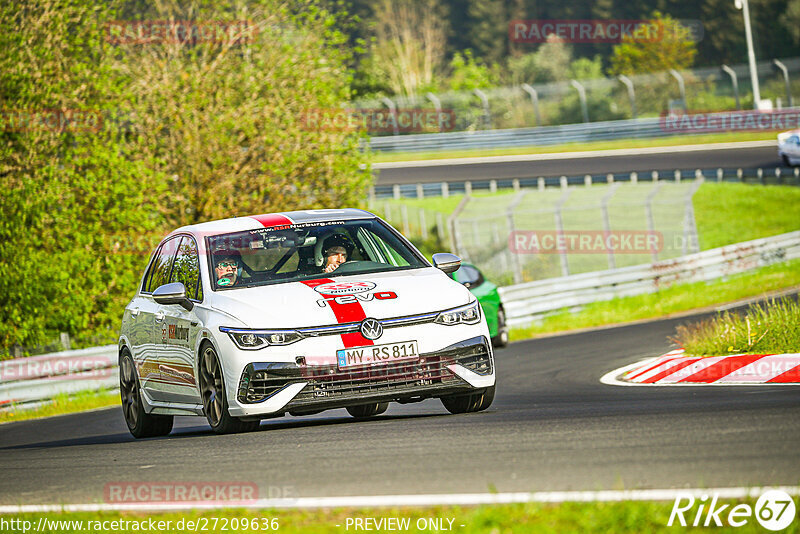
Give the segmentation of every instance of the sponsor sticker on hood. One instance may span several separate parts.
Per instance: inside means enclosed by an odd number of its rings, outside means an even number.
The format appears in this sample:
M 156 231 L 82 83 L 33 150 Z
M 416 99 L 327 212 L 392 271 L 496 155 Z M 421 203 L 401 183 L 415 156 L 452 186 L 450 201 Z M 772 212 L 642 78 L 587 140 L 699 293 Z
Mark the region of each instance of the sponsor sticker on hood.
M 375 288 L 377 284 L 367 281 L 359 281 L 355 282 L 328 283 L 313 287 L 318 293 L 329 295 L 350 295 L 367 291 Z

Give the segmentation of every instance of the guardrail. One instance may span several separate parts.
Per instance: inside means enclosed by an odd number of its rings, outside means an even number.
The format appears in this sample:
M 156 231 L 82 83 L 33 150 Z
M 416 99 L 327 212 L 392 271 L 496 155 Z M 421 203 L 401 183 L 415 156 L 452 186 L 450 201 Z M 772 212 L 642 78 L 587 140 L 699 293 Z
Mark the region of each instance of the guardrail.
M 19 358 L 0 362 L 0 408 L 30 405 L 51 399 L 60 394 L 73 394 L 81 391 L 118 388 L 118 349 L 115 344 L 77 350 L 65 351 L 25 358 Z
M 509 326 L 516 326 L 528 323 L 563 308 L 575 308 L 594 302 L 615 298 L 655 292 L 678 282 L 684 283 L 711 280 L 783 261 L 800 258 L 800 230 L 772 237 L 759 239 L 688 255 L 675 259 L 625 268 L 560 277 L 499 288 Z M 49 354 L 0 362 L 0 409 L 16 406 L 33 406 L 53 398 L 61 393 L 71 394 L 82 391 L 118 388 L 118 349 L 115 344 L 97 347 Z
M 511 189 L 518 191 L 523 188 L 537 188 L 542 190 L 548 187 L 586 186 L 624 182 L 636 183 L 641 182 L 671 181 L 676 182 L 699 179 L 708 181 L 750 183 L 766 185 L 800 185 L 800 167 L 777 167 L 771 168 L 723 168 L 656 170 L 561 176 L 543 176 L 427 183 L 380 185 L 373 186 L 369 193 L 370 199 L 385 199 L 420 198 L 441 196 L 446 198 L 451 194 L 468 194 L 474 191 L 483 191 L 496 192 L 503 189 Z
M 665 137 L 679 135 L 693 135 L 692 131 L 674 131 L 664 126 L 664 119 L 660 117 L 643 118 L 524 128 L 468 131 L 372 137 L 369 142 L 370 148 L 375 151 L 388 152 L 402 152 L 497 148 L 524 146 L 540 146 L 570 143 L 631 138 L 644 138 Z M 800 111 L 799 107 L 780 109 L 781 114 Z M 723 116 L 732 112 L 709 113 L 709 117 Z M 694 132 L 695 135 L 718 132 Z
M 492 148 L 558 144 L 603 139 L 607 140 L 634 137 L 658 137 L 668 135 L 661 127 L 660 118 L 648 118 L 527 128 L 471 131 L 374 137 L 370 139 L 370 148 L 375 151 L 390 152 L 452 150 L 476 148 Z
M 499 288 L 509 326 L 516 326 L 528 324 L 553 312 L 566 308 L 576 309 L 590 303 L 622 297 L 653 293 L 679 282 L 684 283 L 707 281 L 793 259 L 800 258 L 800 230 L 776 236 L 759 239 L 695 253 L 669 260 L 629 267 L 547 279 Z

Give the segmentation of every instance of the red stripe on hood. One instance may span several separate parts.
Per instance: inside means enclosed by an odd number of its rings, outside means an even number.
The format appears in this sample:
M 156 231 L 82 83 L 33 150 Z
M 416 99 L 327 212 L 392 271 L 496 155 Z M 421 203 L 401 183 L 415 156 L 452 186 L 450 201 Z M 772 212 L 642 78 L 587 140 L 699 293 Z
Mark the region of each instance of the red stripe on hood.
M 328 300 L 327 302 L 334 314 L 339 324 L 361 321 L 367 317 L 359 301 L 344 304 L 338 303 L 334 300 Z M 373 345 L 373 341 L 363 337 L 360 332 L 349 333 L 341 334 L 341 338 L 345 348 Z M 325 278 L 301 282 L 313 289 L 320 285 L 333 283 L 333 280 Z M 345 296 L 343 295 L 334 295 L 319 293 L 324 297 L 328 297 Z
M 270 227 L 288 225 L 294 224 L 292 220 L 285 216 L 280 214 L 265 214 L 261 215 L 249 216 L 261 223 L 265 227 Z

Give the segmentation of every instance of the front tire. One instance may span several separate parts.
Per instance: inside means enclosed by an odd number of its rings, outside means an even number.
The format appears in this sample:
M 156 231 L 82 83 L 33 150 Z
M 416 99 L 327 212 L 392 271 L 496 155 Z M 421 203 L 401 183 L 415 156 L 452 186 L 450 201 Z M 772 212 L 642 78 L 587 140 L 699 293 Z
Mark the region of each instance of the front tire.
M 505 313 L 502 307 L 498 308 L 497 319 L 497 335 L 491 339 L 493 346 L 498 348 L 507 346 L 509 339 L 508 328 L 506 325 Z
M 495 387 L 494 385 L 478 393 L 462 395 L 454 395 L 440 398 L 444 406 L 452 414 L 468 413 L 481 411 L 486 409 L 492 404 L 495 394 Z
M 363 405 L 345 407 L 349 414 L 355 418 L 366 418 L 382 414 L 388 409 L 389 402 L 382 403 L 374 403 Z
M 200 372 L 200 387 L 204 412 L 208 422 L 214 432 L 220 434 L 238 433 L 252 431 L 258 428 L 260 424 L 260 420 L 246 421 L 230 415 L 226 393 L 223 374 L 216 351 L 212 346 L 207 344 L 201 349 Z
M 137 439 L 167 435 L 171 432 L 173 425 L 173 415 L 153 415 L 145 412 L 141 396 L 138 378 L 132 357 L 128 349 L 123 349 L 120 358 L 120 394 L 124 418 L 131 434 Z

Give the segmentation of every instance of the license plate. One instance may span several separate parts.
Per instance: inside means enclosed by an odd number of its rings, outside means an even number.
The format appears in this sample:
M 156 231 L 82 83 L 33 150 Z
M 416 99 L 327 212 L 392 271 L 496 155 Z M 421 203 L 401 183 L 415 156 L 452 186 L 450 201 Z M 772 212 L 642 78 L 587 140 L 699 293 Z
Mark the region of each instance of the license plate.
M 339 350 L 337 352 L 337 360 L 339 369 L 365 365 L 379 364 L 407 360 L 414 360 L 419 358 L 417 341 L 404 342 L 351 348 Z

